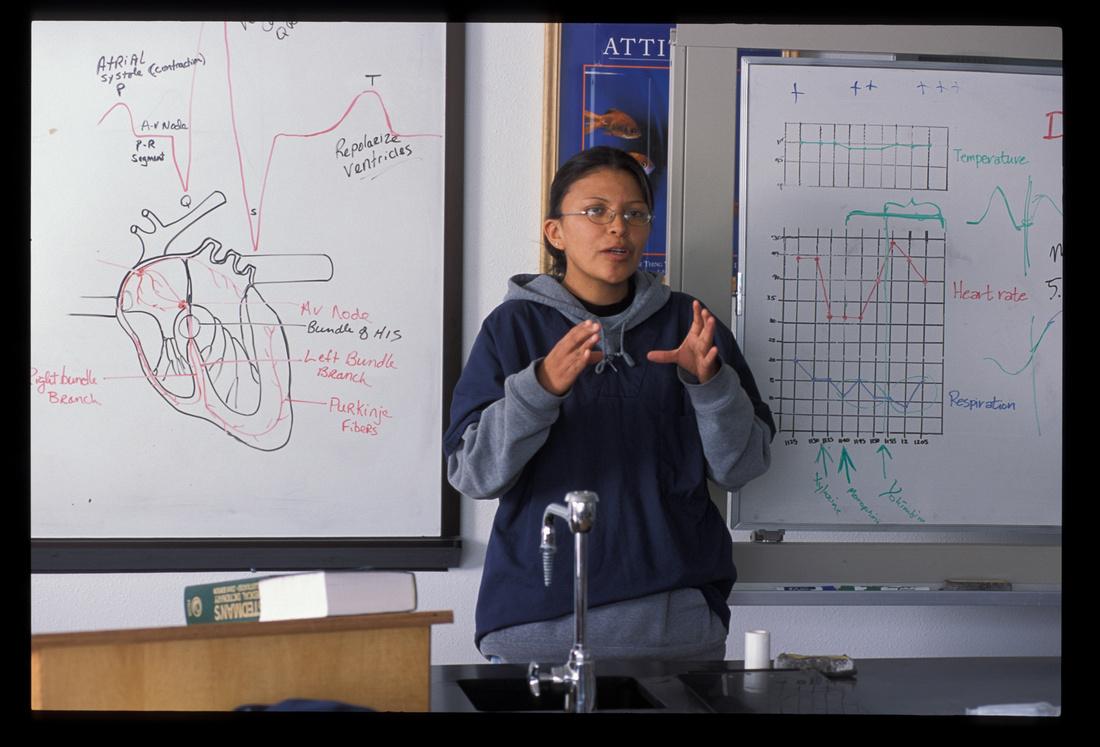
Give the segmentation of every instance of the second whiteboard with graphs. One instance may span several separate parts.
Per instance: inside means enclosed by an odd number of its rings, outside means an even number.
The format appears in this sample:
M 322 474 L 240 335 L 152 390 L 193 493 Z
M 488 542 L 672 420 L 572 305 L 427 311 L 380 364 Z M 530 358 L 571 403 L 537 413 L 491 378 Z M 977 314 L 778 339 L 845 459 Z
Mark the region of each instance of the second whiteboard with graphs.
M 741 345 L 778 423 L 771 470 L 740 492 L 740 526 L 842 526 L 855 528 L 1052 527 L 1061 525 L 1062 381 L 1062 78 L 1056 68 L 960 67 L 748 58 L 742 69 L 741 235 L 743 279 Z

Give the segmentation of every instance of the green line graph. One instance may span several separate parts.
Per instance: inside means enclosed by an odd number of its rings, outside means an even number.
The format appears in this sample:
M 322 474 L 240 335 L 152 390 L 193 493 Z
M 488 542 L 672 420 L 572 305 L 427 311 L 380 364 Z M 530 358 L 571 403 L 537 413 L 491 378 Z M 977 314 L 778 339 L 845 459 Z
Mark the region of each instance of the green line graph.
M 894 148 L 929 149 L 933 146 L 929 143 L 915 143 L 917 144 L 894 142 L 876 146 L 855 146 L 834 140 L 829 141 L 823 140 L 799 140 L 798 144 L 802 146 L 810 145 L 829 146 L 833 146 L 852 151 L 884 151 Z
M 1027 359 L 1023 364 L 1013 370 L 1011 370 L 998 360 L 990 356 L 986 356 L 984 360 L 990 361 L 1003 373 L 1008 376 L 1015 377 L 1030 369 L 1033 406 L 1035 417 L 1035 422 L 1038 435 L 1042 436 L 1039 414 L 1039 399 L 1037 389 L 1037 368 L 1033 365 L 1040 347 L 1048 332 L 1062 313 L 1060 309 L 1045 324 L 1037 339 L 1035 339 L 1035 318 L 1033 314 L 1029 321 Z
M 931 201 L 919 202 L 912 197 L 907 204 L 893 201 L 886 201 L 881 210 L 853 210 L 848 212 L 845 217 L 845 227 L 854 218 L 867 217 L 883 219 L 884 234 L 889 235 L 890 228 L 889 223 L 890 218 L 920 221 L 933 221 L 939 224 L 940 228 L 946 228 L 946 222 L 940 206 Z
M 1040 209 L 1048 205 L 1061 217 L 1063 213 L 1061 206 L 1045 193 L 1033 195 L 1033 184 L 1032 177 L 1028 175 L 1026 193 L 1019 211 L 1020 217 L 1018 221 L 1003 187 L 997 185 L 990 193 L 985 210 L 979 218 L 966 221 L 968 225 L 980 225 L 985 221 L 994 205 L 994 198 L 999 197 L 1014 230 L 1021 233 L 1023 237 L 1023 264 L 1024 276 L 1028 275 L 1030 268 L 1030 233 L 1036 222 Z
M 949 132 L 947 127 L 922 125 L 786 122 L 784 131 L 783 184 L 810 187 L 930 190 L 947 190 Z

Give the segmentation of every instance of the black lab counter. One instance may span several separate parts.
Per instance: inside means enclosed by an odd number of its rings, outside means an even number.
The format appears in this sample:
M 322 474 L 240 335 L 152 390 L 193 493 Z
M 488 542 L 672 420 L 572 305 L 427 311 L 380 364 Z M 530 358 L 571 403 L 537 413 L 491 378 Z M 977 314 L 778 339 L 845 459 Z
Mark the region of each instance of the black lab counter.
M 1061 707 L 1061 657 L 973 657 L 969 658 L 857 659 L 855 677 L 830 679 L 815 672 L 769 671 L 745 671 L 741 661 L 705 662 L 663 662 L 608 660 L 597 661 L 597 710 L 624 713 L 726 713 L 963 716 L 968 708 L 990 705 L 1040 703 Z M 514 664 L 432 665 L 431 669 L 431 708 L 432 712 L 525 711 L 548 707 L 525 695 L 527 665 Z

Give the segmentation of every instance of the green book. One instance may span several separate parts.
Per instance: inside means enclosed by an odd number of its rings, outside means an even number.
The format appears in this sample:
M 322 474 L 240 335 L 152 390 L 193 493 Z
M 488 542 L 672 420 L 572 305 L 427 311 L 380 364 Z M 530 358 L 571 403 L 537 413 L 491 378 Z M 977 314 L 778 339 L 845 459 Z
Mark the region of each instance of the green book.
M 185 617 L 187 624 L 254 622 L 315 618 L 334 616 L 414 611 L 417 606 L 415 574 L 404 571 L 319 571 L 307 573 L 265 576 L 186 586 L 184 592 Z

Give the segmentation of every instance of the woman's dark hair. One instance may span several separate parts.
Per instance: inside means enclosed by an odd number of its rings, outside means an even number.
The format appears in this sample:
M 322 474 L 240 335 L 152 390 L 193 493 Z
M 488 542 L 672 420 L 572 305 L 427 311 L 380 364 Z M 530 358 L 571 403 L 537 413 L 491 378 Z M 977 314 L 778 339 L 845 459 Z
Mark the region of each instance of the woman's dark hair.
M 594 171 L 606 168 L 628 172 L 634 177 L 649 209 L 653 211 L 653 196 L 652 187 L 642 166 L 627 152 L 606 146 L 597 146 L 580 152 L 573 156 L 558 169 L 550 187 L 548 211 L 546 217 L 551 219 L 561 217 L 562 204 L 564 197 L 574 183 Z M 545 248 L 551 260 L 550 274 L 560 279 L 566 274 L 566 257 L 564 251 L 556 248 L 544 237 Z

